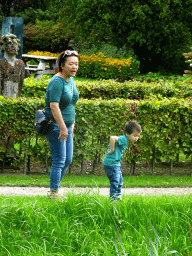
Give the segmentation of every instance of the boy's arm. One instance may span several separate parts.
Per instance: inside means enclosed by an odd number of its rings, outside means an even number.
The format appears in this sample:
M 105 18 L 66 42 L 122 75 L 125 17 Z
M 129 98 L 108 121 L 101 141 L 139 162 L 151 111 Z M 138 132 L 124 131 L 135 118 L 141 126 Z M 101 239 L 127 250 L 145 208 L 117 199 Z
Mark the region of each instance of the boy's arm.
M 110 143 L 109 141 L 110 145 L 110 151 L 107 153 L 112 154 L 115 150 L 115 143 L 119 142 L 118 141 L 118 136 L 111 136 L 110 139 Z

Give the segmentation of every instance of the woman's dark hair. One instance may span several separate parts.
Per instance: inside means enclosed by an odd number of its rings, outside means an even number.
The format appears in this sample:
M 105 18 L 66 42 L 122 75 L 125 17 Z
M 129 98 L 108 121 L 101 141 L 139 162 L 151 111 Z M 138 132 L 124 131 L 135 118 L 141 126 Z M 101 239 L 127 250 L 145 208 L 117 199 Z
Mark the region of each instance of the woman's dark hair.
M 135 131 L 140 132 L 142 131 L 140 124 L 135 121 L 130 121 L 125 124 L 124 134 L 128 133 L 126 134 L 131 134 Z
M 65 50 L 67 51 L 65 51 L 59 54 L 61 55 L 58 56 L 58 60 L 57 60 L 58 62 L 59 72 L 63 71 L 62 70 L 62 65 L 65 64 L 66 61 L 68 57 L 70 57 L 74 56 L 79 58 L 78 53 L 75 51 Z

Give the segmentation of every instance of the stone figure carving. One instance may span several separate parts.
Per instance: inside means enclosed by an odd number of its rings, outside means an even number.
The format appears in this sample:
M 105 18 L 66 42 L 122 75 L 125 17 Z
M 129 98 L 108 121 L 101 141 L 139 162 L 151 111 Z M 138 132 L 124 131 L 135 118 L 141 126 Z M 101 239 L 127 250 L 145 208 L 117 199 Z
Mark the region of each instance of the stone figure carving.
M 22 89 L 23 83 L 25 76 L 25 66 L 23 61 L 19 59 L 16 58 L 17 55 L 19 50 L 20 42 L 16 35 L 10 33 L 1 37 L 0 43 L 1 51 L 2 51 L 4 56 L 3 57 L 0 61 L 0 95 L 2 95 L 6 98 L 13 97 L 13 98 L 17 98 L 21 96 Z

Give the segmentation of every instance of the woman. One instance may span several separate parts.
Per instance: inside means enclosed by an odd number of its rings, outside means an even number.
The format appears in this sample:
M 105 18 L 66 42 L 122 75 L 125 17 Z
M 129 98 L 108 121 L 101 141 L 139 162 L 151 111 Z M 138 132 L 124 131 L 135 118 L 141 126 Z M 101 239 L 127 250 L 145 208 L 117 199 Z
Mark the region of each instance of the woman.
M 77 90 L 74 82 L 74 78 L 78 69 L 79 65 L 79 61 L 78 52 L 68 50 L 61 53 L 59 57 L 58 56 L 59 71 L 50 81 L 46 90 L 45 103 L 46 104 L 45 109 L 46 114 L 51 121 L 50 128 L 46 136 L 49 142 L 51 152 L 52 156 L 52 164 L 50 174 L 50 192 L 49 196 L 53 199 L 57 199 L 59 195 L 58 192 L 60 183 L 68 168 L 72 161 L 73 151 L 73 134 L 75 123 L 75 105 L 79 97 L 79 94 Z

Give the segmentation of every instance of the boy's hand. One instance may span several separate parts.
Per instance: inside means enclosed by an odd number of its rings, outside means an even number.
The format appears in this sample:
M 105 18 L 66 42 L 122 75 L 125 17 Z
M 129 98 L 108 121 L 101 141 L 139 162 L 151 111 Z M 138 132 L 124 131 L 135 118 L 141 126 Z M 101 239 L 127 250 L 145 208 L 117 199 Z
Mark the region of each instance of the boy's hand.
M 114 152 L 115 148 L 113 147 L 112 149 L 111 147 L 108 153 L 111 154 Z
M 115 143 L 119 142 L 118 141 L 118 136 L 111 136 L 110 139 L 110 149 L 108 153 L 111 154 L 115 151 Z

